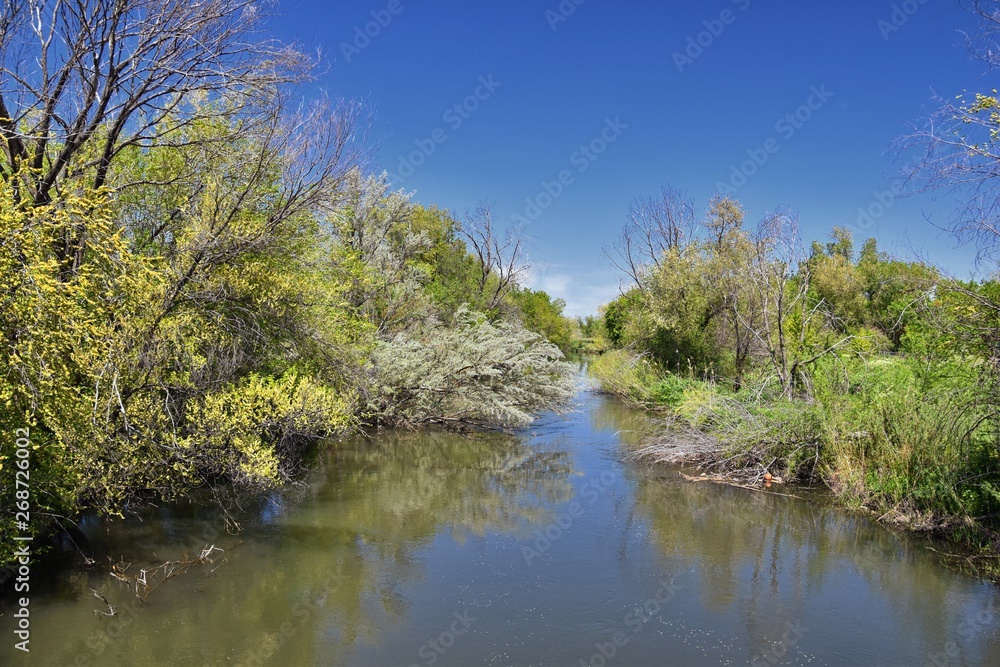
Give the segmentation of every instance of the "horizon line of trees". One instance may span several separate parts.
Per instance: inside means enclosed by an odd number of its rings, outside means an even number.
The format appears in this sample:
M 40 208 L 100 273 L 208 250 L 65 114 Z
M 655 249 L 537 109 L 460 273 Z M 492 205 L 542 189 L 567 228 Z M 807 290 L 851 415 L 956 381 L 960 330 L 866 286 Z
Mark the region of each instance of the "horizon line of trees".
M 619 297 L 602 307 L 601 317 L 579 321 L 584 333 L 603 337 L 614 347 L 631 347 L 673 373 L 728 380 L 738 389 L 751 371 L 767 372 L 776 379 L 787 397 L 809 388 L 809 369 L 827 355 L 849 350 L 855 353 L 897 353 L 903 351 L 907 329 L 920 307 L 929 301 L 943 277 L 938 270 L 921 261 L 906 262 L 878 250 L 874 239 L 867 239 L 858 252 L 848 228 L 833 228 L 829 242 L 814 241 L 806 248 L 795 213 L 784 208 L 764 214 L 755 225 L 747 225 L 744 207 L 730 196 L 715 195 L 709 203 L 704 219 L 699 220 L 692 200 L 675 188 L 663 187 L 659 196 L 634 199 L 618 241 L 604 253 L 629 281 Z

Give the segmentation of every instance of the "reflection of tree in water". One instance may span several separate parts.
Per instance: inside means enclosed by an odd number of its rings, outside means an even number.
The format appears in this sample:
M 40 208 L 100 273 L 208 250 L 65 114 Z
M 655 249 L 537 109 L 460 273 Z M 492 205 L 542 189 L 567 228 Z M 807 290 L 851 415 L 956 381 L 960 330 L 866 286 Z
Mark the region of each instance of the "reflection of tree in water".
M 421 549 L 444 530 L 460 538 L 497 532 L 510 533 L 548 518 L 547 504 L 571 498 L 571 464 L 566 452 L 532 448 L 515 436 L 491 433 L 468 435 L 425 431 L 408 433 L 387 432 L 330 445 L 317 462 L 318 468 L 305 494 L 276 510 L 273 502 L 262 503 L 244 523 L 247 530 L 240 536 L 221 535 L 215 542 L 226 550 L 227 563 L 212 577 L 202 570 L 168 582 L 135 614 L 125 612 L 135 604 L 129 592 L 103 578 L 79 577 L 60 593 L 74 603 L 46 609 L 44 626 L 79 629 L 46 631 L 50 648 L 63 661 L 84 653 L 95 654 L 88 644 L 116 621 L 92 615 L 99 602 L 90 600 L 88 586 L 100 587 L 128 620 L 128 627 L 94 656 L 93 664 L 258 664 L 327 664 L 346 661 L 357 642 L 375 643 L 408 612 L 403 589 L 425 576 Z M 130 528 L 107 534 L 106 548 L 129 558 L 143 558 L 134 568 L 177 556 L 174 539 L 186 543 L 185 530 L 199 534 L 212 526 L 196 508 L 182 507 L 177 517 L 162 509 L 147 515 L 141 538 L 142 549 L 129 549 Z
M 621 442 L 630 447 L 634 447 L 645 437 L 658 431 L 657 424 L 659 420 L 653 416 L 636 409 L 629 408 L 620 399 L 605 396 L 600 400 L 588 402 L 589 414 L 592 427 L 598 431 L 610 431 L 617 434 Z
M 467 436 L 443 432 L 401 433 L 392 432 L 379 435 L 372 441 L 338 447 L 331 453 L 329 486 L 324 491 L 344 502 L 344 523 L 358 533 L 390 531 L 389 540 L 406 544 L 431 537 L 443 526 L 458 534 L 469 533 L 482 536 L 489 530 L 512 532 L 524 521 L 538 521 L 546 516 L 542 504 L 562 501 L 573 492 L 569 481 L 570 463 L 566 452 L 528 448 L 520 439 L 507 434 L 483 433 Z M 405 540 L 391 533 L 406 529 Z
M 940 563 L 883 528 L 861 517 L 854 517 L 824 501 L 809 502 L 709 484 L 677 482 L 672 470 L 662 469 L 658 478 L 650 474 L 639 482 L 636 513 L 650 523 L 650 538 L 668 558 L 679 558 L 689 570 L 693 561 L 701 573 L 698 592 L 706 609 L 721 613 L 732 612 L 745 619 L 746 628 L 759 654 L 768 648 L 767 640 L 781 639 L 788 622 L 806 621 L 821 592 L 838 598 L 843 621 L 848 625 L 866 612 L 866 595 L 879 597 L 898 615 L 899 623 L 915 644 L 926 643 L 928 651 L 951 640 L 961 644 L 959 624 L 971 615 L 969 609 L 957 610 L 948 598 L 967 589 L 959 577 L 942 569 Z M 973 641 L 965 640 L 966 649 L 978 654 L 982 643 L 1000 627 L 1000 607 L 996 609 L 994 625 Z M 849 584 L 856 575 L 861 581 L 853 587 L 859 598 L 834 589 Z
M 333 591 L 326 607 L 332 614 L 316 627 L 317 659 L 348 653 L 358 639 L 373 644 L 404 616 L 408 608 L 400 587 L 416 582 L 424 575 L 419 550 L 444 529 L 456 537 L 518 531 L 525 522 L 537 522 L 547 516 L 546 505 L 572 495 L 570 462 L 565 452 L 530 449 L 516 436 L 484 432 L 469 436 L 437 431 L 378 433 L 372 440 L 357 439 L 333 445 L 323 462 L 330 473 L 313 499 L 298 508 L 283 531 L 286 538 L 299 541 L 303 547 L 292 551 L 308 562 L 310 553 L 349 552 L 351 565 L 344 585 Z
M 787 623 L 806 618 L 820 591 L 829 591 L 857 575 L 862 581 L 856 588 L 883 599 L 917 646 L 923 641 L 929 652 L 938 651 L 950 640 L 976 655 L 986 643 L 1000 643 L 1000 592 L 993 612 L 994 624 L 970 641 L 968 620 L 985 610 L 955 603 L 952 598 L 966 590 L 963 580 L 942 569 L 938 560 L 929 557 L 922 545 L 900 538 L 872 522 L 837 509 L 824 501 L 810 502 L 709 484 L 681 482 L 672 468 L 662 467 L 641 473 L 637 488 L 635 517 L 650 524 L 649 539 L 669 558 L 683 561 L 667 568 L 690 571 L 692 562 L 701 574 L 698 592 L 706 609 L 719 613 L 734 613 L 742 619 L 758 653 L 769 648 L 765 639 L 781 639 Z M 589 407 L 593 429 L 613 432 L 626 445 L 635 445 L 645 434 L 656 431 L 656 420 L 613 399 L 594 401 Z M 864 601 L 845 596 L 842 612 L 848 617 L 864 614 Z M 800 495 L 804 492 L 778 487 L 778 490 Z

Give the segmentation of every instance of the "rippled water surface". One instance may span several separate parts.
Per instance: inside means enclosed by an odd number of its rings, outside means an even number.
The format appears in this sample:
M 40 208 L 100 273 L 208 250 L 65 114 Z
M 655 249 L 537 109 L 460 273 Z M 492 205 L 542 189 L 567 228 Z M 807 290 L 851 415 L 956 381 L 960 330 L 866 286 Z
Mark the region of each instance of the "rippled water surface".
M 593 665 L 1000 665 L 1000 595 L 997 588 L 945 568 L 924 542 L 904 538 L 816 498 L 806 500 L 683 481 L 674 471 L 621 462 L 622 444 L 644 428 L 644 419 L 611 399 L 582 389 L 572 414 L 547 417 L 517 434 L 385 433 L 328 444 L 307 487 L 292 497 L 276 497 L 247 508 L 235 535 L 208 505 L 161 508 L 120 523 L 82 525 L 98 558 L 130 564 L 126 577 L 213 544 L 226 552 L 157 586 L 142 603 L 103 567 L 81 568 L 72 552 L 33 572 L 30 656 L 13 650 L 10 591 L 4 591 L 0 665 Z M 108 609 L 91 591 L 95 589 L 118 609 L 115 618 L 94 613 Z

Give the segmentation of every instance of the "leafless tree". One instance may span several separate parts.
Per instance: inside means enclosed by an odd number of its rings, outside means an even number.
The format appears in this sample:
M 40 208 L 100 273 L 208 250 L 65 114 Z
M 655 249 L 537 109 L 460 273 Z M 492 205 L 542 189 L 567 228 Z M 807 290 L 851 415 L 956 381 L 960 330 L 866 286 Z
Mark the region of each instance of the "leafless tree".
M 764 351 L 785 393 L 791 397 L 796 384 L 809 382 L 805 368 L 849 342 L 854 336 L 845 336 L 817 351 L 808 344 L 807 336 L 817 322 L 829 317 L 827 305 L 824 301 L 810 298 L 810 275 L 796 215 L 788 211 L 778 211 L 764 216 L 751 237 L 752 250 L 748 254 L 747 278 L 753 295 L 754 311 L 735 310 L 746 330 Z M 793 338 L 797 327 L 798 339 Z
M 498 229 L 495 222 L 492 207 L 489 203 L 483 202 L 472 211 L 466 213 L 460 232 L 477 261 L 479 272 L 477 277 L 479 293 L 483 297 L 486 310 L 493 310 L 501 304 L 503 297 L 525 277 L 531 266 L 527 259 L 526 241 L 523 228 Z
M 921 123 L 912 126 L 910 134 L 895 142 L 892 153 L 911 194 L 933 191 L 945 191 L 954 198 L 956 209 L 952 220 L 938 226 L 954 235 L 960 243 L 973 243 L 978 250 L 977 261 L 994 259 L 1000 251 L 1000 142 L 997 135 L 996 92 L 985 90 L 980 93 L 955 97 L 936 97 L 939 108 Z M 996 0 L 963 0 L 962 5 L 980 21 L 977 29 L 966 35 L 969 52 L 991 71 L 1000 66 L 1000 3 Z
M 670 186 L 662 186 L 659 196 L 646 196 L 636 197 L 629 206 L 626 222 L 619 237 L 611 247 L 604 249 L 604 253 L 615 267 L 627 275 L 636 288 L 645 291 L 645 275 L 650 268 L 659 267 L 665 253 L 671 250 L 680 249 L 693 237 L 696 224 L 693 203 L 682 191 Z
M 996 0 L 960 0 L 963 8 L 978 18 L 979 24 L 974 32 L 966 34 L 966 42 L 971 54 L 983 62 L 992 70 L 1000 66 L 1000 3 Z

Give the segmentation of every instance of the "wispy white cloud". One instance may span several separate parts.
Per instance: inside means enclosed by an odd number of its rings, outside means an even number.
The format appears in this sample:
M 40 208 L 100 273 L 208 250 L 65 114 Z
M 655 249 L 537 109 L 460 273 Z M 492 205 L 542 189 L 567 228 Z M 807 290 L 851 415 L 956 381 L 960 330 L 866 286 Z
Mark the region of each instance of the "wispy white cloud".
M 565 315 L 572 317 L 591 315 L 598 313 L 598 308 L 617 297 L 619 293 L 618 279 L 611 272 L 605 271 L 580 270 L 574 271 L 574 267 L 554 266 L 534 270 L 525 281 L 526 286 L 531 289 L 544 291 L 554 298 L 562 298 L 566 303 Z
M 539 288 L 551 294 L 565 298 L 564 295 L 572 282 L 571 276 L 563 274 L 554 274 L 541 276 L 539 283 Z

